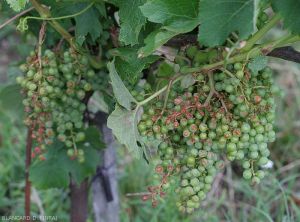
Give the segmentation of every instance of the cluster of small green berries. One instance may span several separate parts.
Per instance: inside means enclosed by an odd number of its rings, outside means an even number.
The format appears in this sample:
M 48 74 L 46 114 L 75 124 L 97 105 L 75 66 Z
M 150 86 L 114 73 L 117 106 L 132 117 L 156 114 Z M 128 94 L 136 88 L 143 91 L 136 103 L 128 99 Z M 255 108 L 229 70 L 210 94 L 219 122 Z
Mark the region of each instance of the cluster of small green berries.
M 263 166 L 268 163 L 270 153 L 266 143 L 275 141 L 275 133 L 273 129 L 275 114 L 274 94 L 280 90 L 273 83 L 272 72 L 268 67 L 257 73 L 250 72 L 246 64 L 237 63 L 227 67 L 226 71 L 215 71 L 209 74 L 199 74 L 195 76 L 196 83 L 188 88 L 182 88 L 179 82 L 173 84 L 166 98 L 159 98 L 146 106 L 139 122 L 138 129 L 141 135 L 148 141 L 157 140 L 161 142 L 158 148 L 158 154 L 161 161 L 158 165 L 163 168 L 163 172 L 167 172 L 167 168 L 171 166 L 175 169 L 179 169 L 172 175 L 179 178 L 177 186 L 178 200 L 177 204 L 180 211 L 189 213 L 200 206 L 200 201 L 204 199 L 211 186 L 217 172 L 224 167 L 224 157 L 229 161 L 237 160 L 243 167 L 243 177 L 256 185 L 264 176 Z
M 86 109 L 86 105 L 82 102 L 88 92 L 93 91 L 93 85 L 98 79 L 93 69 L 89 68 L 89 63 L 87 57 L 79 54 L 73 50 L 69 49 L 61 54 L 57 54 L 49 50 L 45 50 L 44 55 L 39 58 L 37 54 L 33 52 L 27 59 L 26 64 L 21 65 L 20 68 L 26 75 L 17 77 L 17 81 L 21 86 L 26 97 L 23 101 L 27 115 L 24 123 L 34 129 L 33 137 L 43 152 L 47 145 L 52 144 L 55 138 L 63 142 L 68 149 L 67 154 L 72 158 L 77 158 L 79 162 L 84 162 L 84 154 L 83 150 L 77 149 L 76 144 L 85 140 L 83 115 Z M 43 155 L 39 148 L 38 152 L 33 153 Z
M 125 84 L 128 86 L 126 86 L 130 91 L 131 95 L 136 99 L 136 101 L 140 102 L 144 100 L 147 95 L 151 95 L 152 91 L 153 93 L 151 85 L 147 82 L 145 82 L 145 83 L 141 85 L 137 84 L 137 85 L 133 87 L 133 86 L 129 84 Z

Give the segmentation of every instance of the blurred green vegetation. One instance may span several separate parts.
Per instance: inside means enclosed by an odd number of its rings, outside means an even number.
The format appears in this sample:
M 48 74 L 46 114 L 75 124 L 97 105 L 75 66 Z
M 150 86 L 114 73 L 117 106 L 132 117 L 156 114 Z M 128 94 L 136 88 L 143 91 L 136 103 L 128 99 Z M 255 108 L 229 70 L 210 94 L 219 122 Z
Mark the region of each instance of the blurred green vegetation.
M 208 197 L 202 204 L 201 208 L 192 215 L 180 215 L 175 205 L 176 194 L 174 192 L 167 195 L 156 208 L 152 207 L 150 201 L 142 201 L 140 195 L 134 196 L 127 195 L 147 192 L 147 187 L 153 184 L 153 166 L 149 166 L 142 160 L 135 160 L 123 149 L 118 149 L 118 165 L 119 187 L 121 209 L 120 216 L 123 222 L 192 222 L 196 221 L 215 222 L 231 221 L 236 222 L 266 222 L 270 221 L 287 222 L 295 222 L 300 221 L 300 82 L 300 66 L 290 62 L 272 59 L 270 65 L 276 72 L 275 79 L 284 92 L 283 98 L 277 98 L 277 140 L 271 145 L 271 157 L 274 165 L 269 169 L 267 177 L 258 185 L 254 187 L 250 186 L 241 176 L 241 170 L 235 166 L 228 166 L 223 172 L 219 174 Z M 0 103 L 0 215 L 23 215 L 23 210 L 25 150 L 26 130 L 23 126 L 20 114 L 21 107 L 17 108 L 18 100 L 13 100 L 10 107 Z M 16 66 L 26 55 L 34 46 L 35 38 L 29 35 L 23 39 L 17 37 L 14 26 L 8 26 L 0 32 L 0 94 L 7 84 L 13 83 L 16 76 L 21 75 Z M 68 190 L 62 190 L 54 189 L 43 191 L 33 188 L 32 203 L 32 215 L 58 215 L 61 221 L 68 221 L 69 195 Z M 0 23 L 4 21 L 10 13 L 0 15 Z

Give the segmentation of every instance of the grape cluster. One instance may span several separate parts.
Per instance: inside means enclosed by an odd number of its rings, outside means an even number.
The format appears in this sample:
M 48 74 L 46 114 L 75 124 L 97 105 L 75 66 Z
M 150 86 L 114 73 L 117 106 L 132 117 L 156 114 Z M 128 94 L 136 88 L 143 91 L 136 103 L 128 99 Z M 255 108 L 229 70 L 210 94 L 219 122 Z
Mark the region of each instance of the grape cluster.
M 240 163 L 243 169 L 243 177 L 253 184 L 258 184 L 265 174 L 262 166 L 268 163 L 269 150 L 266 143 L 275 141 L 275 133 L 273 127 L 275 115 L 274 95 L 279 89 L 273 84 L 272 71 L 266 68 L 256 73 L 251 71 L 246 64 L 236 63 L 223 70 L 216 70 L 205 73 L 195 74 L 196 83 L 187 88 L 181 87 L 180 82 L 175 82 L 163 98 L 158 98 L 150 104 L 145 107 L 138 126 L 139 133 L 149 141 L 161 141 L 157 151 L 161 161 L 157 166 L 162 168 L 161 173 L 164 179 L 162 184 L 169 184 L 165 175 L 169 175 L 170 169 L 178 169 L 172 175 L 178 178 L 177 186 L 178 200 L 177 204 L 180 211 L 189 213 L 200 206 L 200 201 L 205 198 L 218 171 L 224 167 L 225 162 L 236 161 Z
M 85 137 L 83 115 L 86 109 L 86 106 L 83 101 L 87 94 L 93 91 L 93 87 L 98 81 L 94 70 L 89 67 L 88 57 L 79 54 L 73 50 L 69 49 L 61 54 L 55 54 L 53 51 L 45 50 L 44 55 L 40 57 L 33 52 L 27 59 L 27 63 L 20 66 L 20 68 L 25 74 L 24 78 L 21 76 L 17 77 L 17 81 L 21 86 L 26 97 L 23 101 L 27 115 L 25 120 L 25 124 L 33 128 L 34 131 L 32 136 L 36 140 L 37 146 L 35 147 L 32 156 L 38 154 L 40 159 L 44 159 L 43 152 L 47 146 L 53 143 L 54 137 L 63 142 L 68 149 L 67 154 L 72 158 L 78 158 L 79 163 L 84 161 L 84 150 L 76 148 L 76 143 L 84 141 Z

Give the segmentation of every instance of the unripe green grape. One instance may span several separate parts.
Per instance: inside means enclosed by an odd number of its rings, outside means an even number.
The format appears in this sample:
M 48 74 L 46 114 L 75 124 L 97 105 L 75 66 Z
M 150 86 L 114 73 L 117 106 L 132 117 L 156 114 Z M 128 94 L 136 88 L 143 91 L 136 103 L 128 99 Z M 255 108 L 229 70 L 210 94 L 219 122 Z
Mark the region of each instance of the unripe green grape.
M 230 153 L 231 152 L 236 150 L 236 144 L 234 143 L 228 143 L 227 145 L 227 149 Z
M 85 96 L 85 92 L 82 90 L 80 90 L 76 92 L 76 96 L 77 94 L 78 99 L 82 100 Z
M 196 178 L 192 178 L 194 179 L 191 179 L 190 184 L 194 187 L 199 186 L 200 181 Z
M 85 140 L 85 133 L 83 132 L 78 132 L 75 137 L 75 141 L 77 142 L 81 142 Z
M 183 118 L 180 120 L 180 125 L 183 126 L 187 126 L 188 122 L 187 119 Z
M 269 161 L 268 158 L 267 158 L 263 156 L 264 157 L 262 157 L 258 160 L 258 164 L 261 166 L 266 165 L 268 162 Z
M 89 76 L 90 78 L 95 76 L 95 74 L 94 70 L 90 69 L 91 70 L 88 70 L 86 74 L 87 74 L 88 78 Z
M 201 132 L 199 136 L 201 140 L 203 140 L 207 139 L 207 134 L 203 132 L 202 134 Z
M 210 86 L 208 85 L 204 85 L 202 88 L 203 91 L 205 92 L 209 92 L 210 90 Z
M 195 164 L 195 158 L 192 156 L 191 156 L 187 158 L 187 164 L 189 167 L 193 167 Z
M 251 144 L 249 148 L 250 151 L 257 151 L 258 149 L 258 145 L 256 144 Z
M 256 175 L 259 179 L 263 179 L 265 175 L 265 172 L 261 170 L 258 170 L 256 173 Z
M 35 72 L 32 70 L 30 70 L 26 73 L 27 77 L 32 78 L 34 76 Z
M 75 149 L 69 149 L 67 150 L 67 154 L 69 157 L 73 157 L 75 153 L 74 150 Z
M 236 72 L 236 75 L 238 79 L 243 79 L 244 75 L 244 72 L 241 70 L 240 70 Z
M 250 169 L 245 170 L 243 171 L 243 175 L 244 179 L 248 180 L 251 179 L 252 175 L 252 173 Z
M 67 147 L 72 147 L 73 146 L 73 142 L 69 140 L 67 140 L 66 139 L 65 144 Z
M 200 200 L 204 200 L 206 198 L 206 194 L 202 191 L 200 191 L 197 193 L 197 197 L 198 196 Z
M 238 160 L 242 160 L 244 158 L 245 154 L 242 150 L 238 150 L 236 156 L 236 157 Z
M 213 181 L 213 177 L 208 175 L 209 176 L 206 176 L 204 180 L 206 184 L 211 184 Z
M 84 83 L 83 89 L 86 91 L 91 91 L 92 89 L 92 85 L 90 83 L 86 83 L 85 85 Z
M 234 69 L 237 70 L 242 70 L 243 66 L 242 63 L 235 63 L 234 65 Z
M 249 161 L 244 161 L 242 165 L 244 169 L 249 169 L 251 165 Z
M 166 154 L 168 155 L 172 155 L 174 152 L 173 148 L 172 147 L 168 147 L 166 150 Z
M 190 154 L 195 157 L 198 155 L 198 150 L 194 148 L 189 150 L 189 154 Z
M 257 159 L 259 157 L 259 153 L 256 151 L 251 151 L 250 154 L 250 158 L 253 159 Z
M 203 74 L 198 74 L 196 78 L 198 81 L 203 81 L 205 78 Z
M 199 126 L 200 131 L 202 132 L 206 132 L 208 128 L 206 124 L 205 123 L 201 123 Z
M 260 178 L 256 176 L 255 176 L 251 179 L 251 183 L 255 185 L 260 183 Z

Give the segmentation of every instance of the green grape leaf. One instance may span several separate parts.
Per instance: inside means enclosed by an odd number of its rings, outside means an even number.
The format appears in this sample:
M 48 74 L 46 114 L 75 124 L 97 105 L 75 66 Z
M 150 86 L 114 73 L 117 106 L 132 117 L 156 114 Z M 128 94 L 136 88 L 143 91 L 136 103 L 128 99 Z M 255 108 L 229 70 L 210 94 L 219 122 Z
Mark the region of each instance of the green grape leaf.
M 102 32 L 102 26 L 97 18 L 101 15 L 100 14 L 99 12 L 96 8 L 92 7 L 85 12 L 75 17 L 76 24 L 75 31 L 76 42 L 81 45 L 86 39 L 88 35 L 90 35 L 92 39 L 93 42 L 99 37 Z M 87 7 L 87 4 L 76 4 L 76 10 L 77 12 Z
M 122 106 L 128 110 L 131 110 L 131 104 L 133 103 L 137 103 L 137 102 L 133 97 L 125 86 L 118 74 L 115 67 L 114 61 L 107 63 L 107 65 L 108 69 L 114 94 L 118 103 Z
M 32 181 L 33 185 L 38 188 L 40 189 L 59 188 L 63 188 L 68 186 L 69 182 L 69 178 L 68 171 L 64 168 L 61 167 L 60 164 L 56 164 L 56 162 L 49 162 L 51 161 L 55 161 L 55 159 L 51 159 L 43 161 L 42 161 L 32 166 L 30 170 L 30 181 Z
M 175 74 L 174 67 L 170 64 L 166 62 L 161 62 L 158 67 L 156 75 L 158 77 L 169 77 L 174 75 Z
M 187 32 L 194 28 L 199 24 L 198 13 L 198 1 L 190 0 L 153 0 L 148 2 L 141 7 L 142 13 L 146 16 L 148 20 L 155 23 L 159 23 L 163 24 L 165 29 L 176 32 Z
M 151 55 L 155 50 L 164 44 L 170 39 L 180 33 L 166 30 L 156 30 L 148 35 L 144 41 L 145 45 L 144 47 L 143 47 L 138 51 L 139 57 L 143 57 Z
M 175 36 L 179 34 L 189 32 L 196 28 L 200 22 L 198 12 L 199 5 L 198 1 L 190 0 L 153 0 L 149 1 L 140 7 L 142 12 L 147 19 L 152 22 L 162 24 L 161 28 L 152 32 L 148 36 L 145 40 L 145 46 L 141 48 L 139 52 L 140 56 L 148 56 L 158 48 L 164 44 L 170 39 Z
M 86 138 L 85 139 L 85 143 L 87 142 L 95 149 L 101 149 L 105 148 L 105 145 L 101 139 L 102 137 L 100 130 L 93 126 L 89 126 L 85 131 Z
M 40 189 L 59 188 L 64 188 L 68 186 L 70 182 L 70 174 L 73 180 L 74 179 L 76 183 L 80 183 L 86 178 L 95 174 L 97 165 L 99 164 L 100 159 L 99 154 L 95 148 L 91 145 L 85 144 L 78 144 L 76 148 L 81 149 L 84 151 L 85 162 L 79 163 L 76 159 L 72 160 L 67 155 L 67 148 L 63 144 L 56 141 L 51 147 L 49 147 L 48 151 L 45 155 L 46 160 L 42 161 L 36 160 L 32 165 L 30 169 L 30 180 L 34 186 Z
M 122 80 L 127 81 L 133 85 L 137 83 L 138 81 L 142 76 L 142 70 L 146 68 L 151 64 L 156 61 L 159 57 L 157 56 L 150 56 L 143 58 L 138 58 L 137 53 L 137 49 L 133 48 L 119 48 L 115 50 L 114 50 L 113 54 L 116 56 L 115 59 L 115 66 L 118 73 L 122 79 Z
M 18 12 L 25 8 L 26 4 L 29 1 L 27 0 L 6 0 L 6 1 L 9 5 L 14 11 Z
M 61 156 L 59 151 L 63 149 L 63 143 L 54 143 L 48 151 L 46 155 L 46 160 L 42 161 L 37 160 L 31 165 L 30 170 L 30 174 L 29 178 L 32 183 L 36 187 L 40 189 L 56 188 L 60 188 L 67 187 L 69 183 L 69 177 L 67 167 L 67 165 L 65 165 L 65 161 L 60 161 Z
M 147 0 L 134 0 L 130 1 L 126 0 L 120 0 L 117 4 L 119 8 L 119 13 L 118 13 L 120 20 L 120 29 L 119 40 L 123 42 L 124 42 L 125 45 L 134 45 L 138 43 L 138 41 L 139 33 L 146 23 L 146 19 L 141 12 L 139 6 L 143 5 L 146 1 Z
M 15 84 L 11 84 L 4 87 L 0 90 L 0 108 L 10 112 L 7 113 L 13 118 L 18 118 L 22 119 L 23 117 L 24 112 L 22 111 L 24 110 L 22 102 L 23 99 L 21 93 L 20 94 L 21 88 L 19 85 Z
M 255 8 L 256 0 L 242 0 L 238 1 L 226 0 L 200 0 L 199 15 L 201 23 L 199 30 L 199 42 L 207 46 L 214 47 L 212 46 L 222 45 L 230 33 L 234 32 L 238 32 L 240 39 L 244 39 L 254 32 L 256 23 Z
M 115 110 L 112 112 L 108 118 L 107 122 L 107 126 L 111 129 L 113 133 L 116 137 L 119 142 L 127 147 L 133 154 L 136 158 L 140 158 L 142 155 L 142 150 L 140 146 L 138 145 L 138 141 L 141 145 L 143 144 L 139 135 L 137 127 L 137 115 L 139 111 L 138 107 L 135 110 L 129 111 L 122 108 L 118 106 L 116 106 Z
M 84 152 L 85 161 L 83 163 L 79 163 L 76 159 L 72 160 L 67 156 L 65 148 L 61 150 L 60 157 L 61 158 L 59 161 L 65 162 L 68 171 L 77 184 L 79 184 L 86 178 L 95 174 L 96 172 L 97 165 L 99 164 L 100 160 L 100 155 L 95 148 L 91 145 L 90 146 L 85 144 L 86 145 L 81 144 L 83 145 L 78 145 L 78 149 L 82 149 Z
M 253 73 L 257 73 L 262 70 L 267 66 L 268 60 L 266 56 L 258 56 L 256 57 L 249 62 L 248 67 Z
M 300 1 L 298 0 L 284 0 L 286 1 L 278 0 L 273 0 L 272 3 L 272 5 L 275 11 L 280 13 L 280 14 L 283 18 L 284 27 L 291 30 L 294 33 L 299 34 L 300 32 L 300 18 L 299 14 L 300 8 Z

